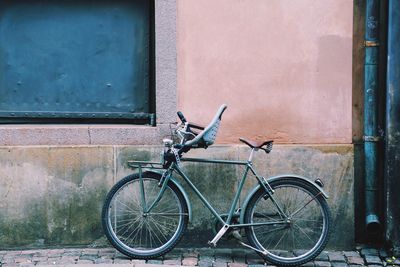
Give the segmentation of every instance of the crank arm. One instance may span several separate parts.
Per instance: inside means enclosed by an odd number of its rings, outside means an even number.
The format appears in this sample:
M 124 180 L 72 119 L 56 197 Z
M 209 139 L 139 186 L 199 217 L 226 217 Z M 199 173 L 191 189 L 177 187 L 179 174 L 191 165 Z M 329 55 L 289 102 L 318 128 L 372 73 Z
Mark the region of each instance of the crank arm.
M 208 244 L 214 247 L 216 247 L 217 243 L 221 238 L 227 231 L 229 229 L 229 225 L 225 224 L 219 231 L 215 237 L 210 241 L 209 240 Z

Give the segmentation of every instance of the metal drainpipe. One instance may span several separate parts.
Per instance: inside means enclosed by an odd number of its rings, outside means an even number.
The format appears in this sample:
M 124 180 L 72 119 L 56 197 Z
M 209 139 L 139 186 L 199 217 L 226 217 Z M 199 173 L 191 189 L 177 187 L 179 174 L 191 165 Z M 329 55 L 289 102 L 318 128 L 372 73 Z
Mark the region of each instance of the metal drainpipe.
M 386 122 L 385 165 L 385 197 L 386 205 L 385 210 L 386 226 L 385 233 L 386 241 L 393 242 L 394 252 L 395 255 L 400 255 L 400 233 L 399 229 L 400 219 L 400 208 L 399 210 L 400 196 L 398 192 L 400 185 L 400 156 L 400 75 L 400 1 L 396 0 L 388 1 L 388 40 L 387 63 L 386 106 Z
M 380 5 L 379 0 L 367 0 L 366 5 L 366 12 L 365 21 L 366 25 L 365 36 L 364 90 L 364 142 L 365 164 L 365 193 L 366 229 L 368 233 L 375 233 L 379 231 L 381 226 L 377 212 L 377 192 L 378 188 L 377 165 L 377 146 L 380 139 L 378 135 L 377 112 L 378 101 L 377 97 L 378 85 L 379 35 L 379 19 Z

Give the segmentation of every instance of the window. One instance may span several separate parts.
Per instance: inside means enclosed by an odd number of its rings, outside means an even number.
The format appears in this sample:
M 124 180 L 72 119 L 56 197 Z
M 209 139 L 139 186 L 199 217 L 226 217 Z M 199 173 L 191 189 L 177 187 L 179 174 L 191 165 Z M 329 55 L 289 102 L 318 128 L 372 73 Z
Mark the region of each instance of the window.
M 147 0 L 125 1 L 63 0 L 59 1 L 45 0 L 19 0 L 15 1 L 1 1 L 0 6 L 0 123 L 33 123 L 37 122 L 60 123 L 124 123 L 153 124 L 154 120 L 153 49 L 153 2 Z

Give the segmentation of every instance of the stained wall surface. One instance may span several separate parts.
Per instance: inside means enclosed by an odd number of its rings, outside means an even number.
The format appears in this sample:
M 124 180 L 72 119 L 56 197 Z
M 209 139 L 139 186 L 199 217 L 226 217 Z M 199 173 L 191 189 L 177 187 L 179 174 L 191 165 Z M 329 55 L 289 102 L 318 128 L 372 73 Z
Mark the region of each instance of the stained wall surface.
M 101 210 L 106 194 L 113 184 L 134 171 L 127 166 L 128 159 L 158 161 L 161 146 L 139 146 L 80 146 L 50 147 L 42 146 L 0 147 L 0 249 L 39 247 L 70 246 L 109 246 L 101 226 Z M 307 177 L 312 180 L 319 178 L 324 181 L 324 189 L 329 196 L 328 203 L 331 209 L 333 229 L 328 245 L 328 249 L 337 249 L 348 250 L 354 248 L 353 161 L 353 145 L 276 145 L 270 155 L 260 152 L 256 154 L 254 166 L 260 174 L 268 177 L 286 173 L 293 173 Z M 213 164 L 183 163 L 183 170 L 219 213 L 228 213 L 233 198 L 244 170 L 242 166 Z M 213 230 L 215 219 L 179 175 L 174 175 L 178 182 L 183 186 L 189 197 L 192 209 L 192 219 L 184 239 L 178 244 L 182 247 L 204 247 L 215 235 Z M 250 148 L 240 145 L 216 146 L 208 148 L 190 151 L 188 156 L 221 159 L 247 159 Z M 240 201 L 241 205 L 247 195 L 257 183 L 255 178 L 249 175 Z M 233 245 L 231 241 L 222 246 Z
M 179 0 L 177 10 L 178 106 L 190 120 L 205 124 L 209 121 L 220 104 L 225 103 L 229 106 L 224 116 L 221 131 L 218 139 L 219 143 L 236 143 L 238 137 L 243 136 L 256 139 L 273 139 L 281 143 L 351 143 L 352 133 L 352 36 L 353 0 L 330 0 L 324 1 L 302 0 L 297 1 L 283 0 Z

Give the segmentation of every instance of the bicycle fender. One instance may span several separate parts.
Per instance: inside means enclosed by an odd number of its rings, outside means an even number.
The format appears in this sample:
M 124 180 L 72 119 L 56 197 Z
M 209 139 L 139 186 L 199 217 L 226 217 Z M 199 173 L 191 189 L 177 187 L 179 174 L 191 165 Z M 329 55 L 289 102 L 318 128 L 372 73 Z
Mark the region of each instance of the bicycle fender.
M 302 176 L 290 174 L 286 174 L 288 175 L 279 175 L 268 178 L 267 181 L 270 183 L 277 180 L 288 177 L 302 180 L 306 182 L 320 192 L 325 199 L 328 199 L 329 197 L 325 191 L 317 184 L 313 181 L 308 178 Z M 248 203 L 253 195 L 258 191 L 261 186 L 260 184 L 257 184 L 251 191 L 247 196 L 244 202 L 243 203 L 241 210 L 240 219 L 240 223 L 244 223 L 244 213 L 247 207 Z
M 186 202 L 188 208 L 189 218 L 189 222 L 193 221 L 192 220 L 192 212 L 191 203 L 186 192 L 182 186 L 180 184 L 174 177 L 171 177 L 170 180 L 181 192 Z M 147 172 L 162 176 L 163 173 L 162 172 L 154 171 L 145 171 Z

